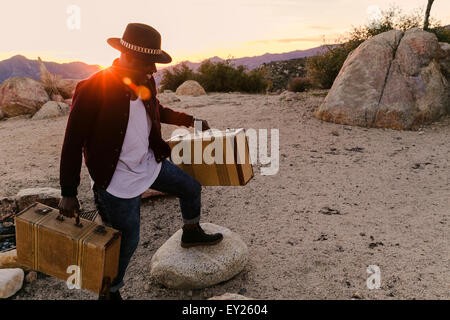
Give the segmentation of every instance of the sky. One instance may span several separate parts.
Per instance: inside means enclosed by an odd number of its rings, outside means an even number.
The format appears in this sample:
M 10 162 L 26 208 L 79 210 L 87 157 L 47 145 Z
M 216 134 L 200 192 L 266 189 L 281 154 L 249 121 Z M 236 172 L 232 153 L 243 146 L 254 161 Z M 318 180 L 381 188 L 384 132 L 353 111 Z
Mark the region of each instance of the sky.
M 225 58 L 261 55 L 265 53 L 279 53 L 316 47 L 326 42 L 330 43 L 340 35 L 351 30 L 352 26 L 358 26 L 366 23 L 377 9 L 387 9 L 392 3 L 407 12 L 417 8 L 425 8 L 426 0 L 274 0 L 125 0 L 19 0 L 7 1 L 3 0 L 0 9 L 0 27 L 2 34 L 0 45 L 0 60 L 19 54 L 35 60 L 39 55 L 44 61 L 54 61 L 61 62 L 78 61 L 109 66 L 119 53 L 105 42 L 108 37 L 121 37 L 128 22 L 138 22 L 151 25 L 162 34 L 162 48 L 172 56 L 174 63 L 186 60 L 197 62 L 213 56 Z M 450 0 L 435 0 L 431 15 L 445 24 L 450 24 Z

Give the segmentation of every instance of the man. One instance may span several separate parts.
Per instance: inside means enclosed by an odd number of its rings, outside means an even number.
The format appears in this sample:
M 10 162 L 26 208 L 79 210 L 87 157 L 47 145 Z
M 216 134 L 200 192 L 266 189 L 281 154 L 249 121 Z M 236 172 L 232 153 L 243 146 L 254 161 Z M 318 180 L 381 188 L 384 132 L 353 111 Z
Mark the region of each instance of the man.
M 110 299 L 121 299 L 119 290 L 124 284 L 123 280 L 126 269 L 139 241 L 141 194 L 149 188 L 178 196 L 184 223 L 181 246 L 186 248 L 201 245 L 213 245 L 219 243 L 223 238 L 222 234 L 206 234 L 199 225 L 201 202 L 201 184 L 166 159 L 170 154 L 170 148 L 162 138 L 160 122 L 189 127 L 194 125 L 195 119 L 190 115 L 172 110 L 161 105 L 156 97 L 156 84 L 151 74 L 157 71 L 155 63 L 171 63 L 171 57 L 161 49 L 161 35 L 153 28 L 143 24 L 131 23 L 127 27 L 122 38 L 109 38 L 108 43 L 113 47 L 121 51 L 120 57 L 114 61 L 113 66 L 97 73 L 78 84 L 74 95 L 62 149 L 60 168 L 60 180 L 62 196 L 59 206 L 60 213 L 68 217 L 73 217 L 80 207 L 77 197 L 77 188 L 80 183 L 82 152 L 93 184 L 94 198 L 104 223 L 122 232 L 118 274 L 111 284 Z M 200 120 L 204 129 L 210 129 L 206 121 Z

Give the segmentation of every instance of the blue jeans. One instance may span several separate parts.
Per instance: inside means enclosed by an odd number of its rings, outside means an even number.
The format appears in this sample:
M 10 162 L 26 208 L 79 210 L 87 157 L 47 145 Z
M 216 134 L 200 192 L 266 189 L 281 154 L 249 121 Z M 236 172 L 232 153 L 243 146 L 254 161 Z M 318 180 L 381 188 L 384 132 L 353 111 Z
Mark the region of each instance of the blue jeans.
M 123 279 L 129 262 L 139 243 L 140 225 L 140 210 L 141 196 L 129 199 L 125 199 L 116 197 L 95 185 L 93 186 L 94 199 L 104 224 L 122 232 L 119 260 L 118 275 L 112 282 L 110 290 L 112 292 L 119 290 L 124 284 Z M 180 206 L 184 223 L 187 224 L 193 224 L 199 222 L 200 218 L 201 200 L 201 187 L 200 183 L 168 160 L 163 160 L 160 173 L 154 183 L 150 186 L 152 189 L 174 195 L 179 198 Z

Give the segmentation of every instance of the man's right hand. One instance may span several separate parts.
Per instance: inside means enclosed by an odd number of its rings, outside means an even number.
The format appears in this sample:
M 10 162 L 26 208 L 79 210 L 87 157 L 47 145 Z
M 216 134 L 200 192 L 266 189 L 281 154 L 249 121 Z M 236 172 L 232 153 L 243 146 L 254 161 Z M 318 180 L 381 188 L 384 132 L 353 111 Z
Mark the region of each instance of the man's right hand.
M 80 209 L 80 205 L 78 200 L 77 197 L 62 197 L 60 201 L 58 206 L 60 214 L 70 218 L 74 217 L 74 213 L 79 211 Z

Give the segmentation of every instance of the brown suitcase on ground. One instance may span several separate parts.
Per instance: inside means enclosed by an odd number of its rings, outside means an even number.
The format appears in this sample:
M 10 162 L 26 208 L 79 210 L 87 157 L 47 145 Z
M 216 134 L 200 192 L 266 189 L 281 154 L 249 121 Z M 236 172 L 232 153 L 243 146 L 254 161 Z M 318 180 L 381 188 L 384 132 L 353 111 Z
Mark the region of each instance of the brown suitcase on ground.
M 66 218 L 62 221 L 58 210 L 39 203 L 35 203 L 24 210 L 15 217 L 16 233 L 16 242 L 18 262 L 23 265 L 32 269 L 60 279 L 66 281 L 75 273 L 75 269 L 81 271 L 78 284 L 83 288 L 99 294 L 107 292 L 111 282 L 117 276 L 121 235 L 119 231 L 95 223 L 85 219 L 80 219 L 81 225 L 75 225 L 75 219 Z

